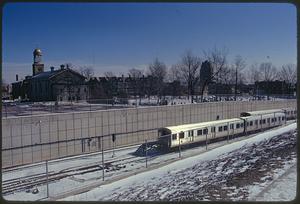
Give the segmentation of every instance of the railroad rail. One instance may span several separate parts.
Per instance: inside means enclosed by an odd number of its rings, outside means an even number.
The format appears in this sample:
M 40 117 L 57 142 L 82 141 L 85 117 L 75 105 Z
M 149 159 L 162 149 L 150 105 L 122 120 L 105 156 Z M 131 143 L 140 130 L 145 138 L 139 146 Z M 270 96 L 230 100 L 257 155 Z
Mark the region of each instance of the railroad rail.
M 48 179 L 46 173 L 41 173 L 28 176 L 5 180 L 2 183 L 2 194 L 7 195 L 14 192 L 30 189 L 41 185 L 59 180 L 65 178 L 84 174 L 103 170 L 103 166 L 101 162 L 96 163 L 88 164 L 84 166 L 80 166 L 72 167 L 58 171 L 59 172 L 50 171 L 48 174 Z M 123 169 L 124 165 L 144 160 L 144 158 L 134 156 L 130 156 L 125 158 L 110 160 L 104 162 L 104 169 L 106 172 L 118 170 Z

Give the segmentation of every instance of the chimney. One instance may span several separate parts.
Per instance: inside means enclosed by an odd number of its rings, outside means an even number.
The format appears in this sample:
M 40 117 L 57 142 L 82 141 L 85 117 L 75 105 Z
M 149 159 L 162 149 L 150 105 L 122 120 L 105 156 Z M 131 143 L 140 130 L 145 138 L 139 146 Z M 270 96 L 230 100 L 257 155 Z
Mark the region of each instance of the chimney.
M 51 72 L 55 71 L 54 70 L 54 67 L 52 67 L 54 66 L 50 67 Z
M 16 74 L 16 81 L 18 81 L 18 74 Z

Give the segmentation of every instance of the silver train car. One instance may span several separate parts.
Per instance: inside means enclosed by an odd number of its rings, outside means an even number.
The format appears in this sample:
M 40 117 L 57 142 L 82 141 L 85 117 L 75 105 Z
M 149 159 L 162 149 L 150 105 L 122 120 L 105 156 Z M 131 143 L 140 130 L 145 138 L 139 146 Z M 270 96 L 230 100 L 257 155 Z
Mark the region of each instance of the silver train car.
M 186 145 L 199 142 L 221 138 L 230 136 L 241 135 L 258 131 L 278 126 L 286 123 L 286 115 L 285 110 L 281 109 L 273 109 L 275 110 L 259 111 L 241 113 L 241 117 L 237 118 L 228 119 L 197 123 L 166 127 L 160 128 L 158 131 L 158 139 L 159 143 L 164 150 L 172 149 L 179 146 L 179 141 L 181 145 Z

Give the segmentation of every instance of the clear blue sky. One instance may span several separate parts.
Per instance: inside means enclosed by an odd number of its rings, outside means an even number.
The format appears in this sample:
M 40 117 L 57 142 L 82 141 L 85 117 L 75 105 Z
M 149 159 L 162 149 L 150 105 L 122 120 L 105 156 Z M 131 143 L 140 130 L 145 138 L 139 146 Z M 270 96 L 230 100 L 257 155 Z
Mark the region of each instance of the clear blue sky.
M 288 63 L 296 63 L 296 7 L 291 4 L 225 4 L 217 3 L 211 4 L 189 3 L 88 3 L 9 3 L 3 9 L 3 33 L 2 37 L 3 47 L 3 65 L 2 69 L 3 77 L 6 82 L 14 82 L 16 72 L 21 77 L 32 74 L 32 52 L 38 46 L 42 51 L 46 71 L 51 66 L 58 66 L 63 63 L 71 63 L 77 67 L 85 65 L 93 65 L 97 77 L 106 71 L 112 71 L 116 73 L 126 73 L 131 67 L 144 68 L 156 57 L 163 61 L 169 66 L 178 62 L 183 53 L 188 49 L 192 50 L 194 54 L 202 56 L 204 50 L 210 49 L 216 46 L 221 48 L 225 46 L 229 51 L 229 61 L 238 54 L 245 58 L 248 65 L 257 62 L 271 61 L 277 66 Z

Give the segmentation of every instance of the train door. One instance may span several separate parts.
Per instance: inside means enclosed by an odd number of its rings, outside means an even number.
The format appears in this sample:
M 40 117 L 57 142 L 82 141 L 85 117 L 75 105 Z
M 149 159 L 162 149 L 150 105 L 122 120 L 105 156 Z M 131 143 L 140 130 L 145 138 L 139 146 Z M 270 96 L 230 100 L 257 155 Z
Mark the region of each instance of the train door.
M 216 136 L 216 130 L 215 126 L 212 126 L 211 128 L 211 132 L 212 138 L 215 138 Z
M 194 131 L 192 130 L 190 131 L 188 131 L 188 137 L 190 142 L 193 142 L 194 140 Z

